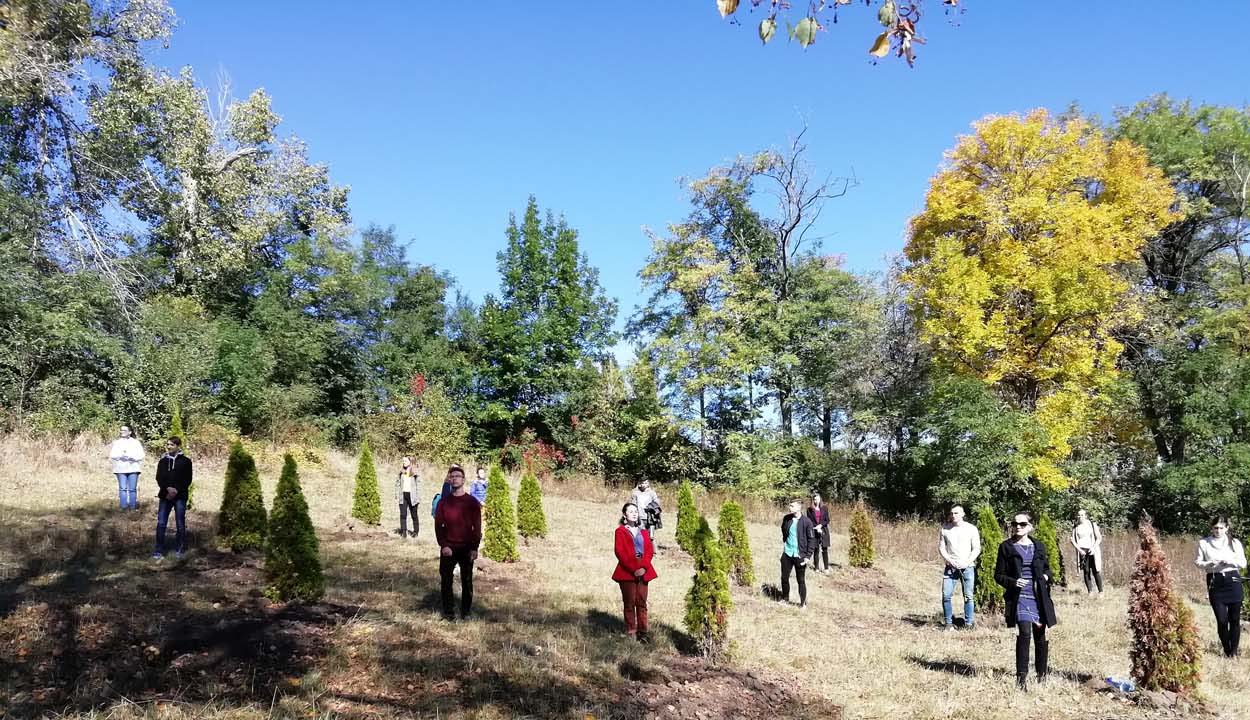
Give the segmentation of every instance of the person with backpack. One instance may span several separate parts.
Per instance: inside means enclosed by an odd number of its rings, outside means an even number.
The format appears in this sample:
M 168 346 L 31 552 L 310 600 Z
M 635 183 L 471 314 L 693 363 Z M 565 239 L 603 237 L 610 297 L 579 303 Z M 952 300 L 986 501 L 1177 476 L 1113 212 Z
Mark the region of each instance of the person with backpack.
M 642 526 L 650 531 L 661 528 L 662 524 L 661 520 L 662 510 L 657 493 L 652 489 L 648 480 L 642 479 L 631 492 L 630 502 L 638 509 Z
M 794 499 L 789 504 L 789 513 L 782 519 L 781 530 L 783 549 L 781 557 L 781 598 L 789 603 L 790 575 L 792 570 L 795 574 L 798 588 L 800 610 L 806 610 L 806 602 L 807 590 L 805 582 L 805 572 L 808 562 L 814 550 L 813 544 L 814 532 L 812 522 L 803 512 L 800 500 Z
M 1057 620 L 1050 592 L 1052 580 L 1045 547 L 1043 543 L 1033 541 L 1029 534 L 1033 528 L 1031 514 L 1022 512 L 1015 515 L 1011 524 L 1012 535 L 999 545 L 995 566 L 995 579 L 1004 589 L 1004 605 L 1006 625 L 1017 629 L 1015 652 L 1017 687 L 1026 692 L 1031 638 L 1035 649 L 1035 669 L 1038 682 L 1047 678 L 1049 642 L 1046 636 L 1047 629 L 1054 626 Z
M 1195 564 L 1206 573 L 1206 584 L 1208 591 L 1208 598 L 1216 618 L 1217 630 L 1225 657 L 1236 657 L 1239 653 L 1241 607 L 1244 599 L 1241 572 L 1248 565 L 1242 543 L 1231 535 L 1231 526 L 1226 517 L 1220 516 L 1212 522 L 1210 535 L 1199 540 Z
M 402 460 L 401 469 L 396 479 L 395 494 L 399 506 L 400 524 L 399 534 L 401 538 L 409 537 L 407 526 L 408 515 L 411 515 L 413 527 L 411 535 L 413 539 L 417 538 L 419 533 L 419 517 L 417 511 L 419 504 L 419 478 L 412 467 L 411 457 L 405 456 Z
M 143 462 L 146 456 L 143 446 L 133 435 L 130 426 L 124 425 L 120 427 L 119 437 L 113 441 L 110 447 L 109 455 L 112 465 L 112 471 L 118 483 L 119 505 L 121 510 L 138 510 L 137 489 Z
M 465 491 L 465 477 L 463 469 L 458 465 L 452 465 L 448 474 L 449 493 L 440 497 L 434 519 L 436 539 L 440 550 L 440 570 L 442 611 L 444 619 L 455 620 L 453 583 L 454 569 L 458 567 L 461 583 L 460 611 L 462 619 L 468 619 L 471 615 L 473 595 L 473 564 L 478 556 L 478 550 L 482 538 L 481 507 L 477 500 Z
M 649 630 L 647 604 L 649 583 L 658 576 L 653 566 L 654 548 L 649 531 L 641 526 L 639 509 L 633 502 L 623 505 L 614 540 L 614 550 L 618 563 L 611 577 L 621 588 L 627 637 L 635 639 L 647 643 Z
M 1088 594 L 1093 594 L 1095 583 L 1101 600 L 1104 590 L 1102 572 L 1102 558 L 1101 554 L 1102 534 L 1098 524 L 1090 520 L 1085 509 L 1079 509 L 1077 515 L 1077 521 L 1070 535 L 1070 541 L 1078 556 L 1078 562 Z
M 157 463 L 156 479 L 158 486 L 158 507 L 155 544 L 152 559 L 159 561 L 163 559 L 165 552 L 166 532 L 169 514 L 174 512 L 176 524 L 176 542 L 175 557 L 182 558 L 186 548 L 186 523 L 185 518 L 188 491 L 193 480 L 193 469 L 192 462 L 182 451 L 182 439 L 174 435 L 167 440 L 166 452 Z

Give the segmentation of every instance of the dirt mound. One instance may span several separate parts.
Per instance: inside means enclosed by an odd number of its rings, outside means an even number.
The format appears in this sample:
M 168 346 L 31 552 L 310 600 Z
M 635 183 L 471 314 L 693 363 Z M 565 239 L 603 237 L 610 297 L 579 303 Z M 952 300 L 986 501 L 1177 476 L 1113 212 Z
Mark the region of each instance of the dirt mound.
M 817 703 L 803 698 L 807 694 L 793 679 L 770 676 L 763 673 L 710 666 L 698 657 L 666 658 L 664 667 L 645 668 L 631 662 L 623 662 L 619 668 L 620 675 L 628 681 L 622 703 L 632 709 L 633 715 L 664 720 L 728 718 L 743 720 L 765 720 L 775 718 L 805 718 L 820 717 L 835 720 L 841 717 L 841 709 L 828 703 Z

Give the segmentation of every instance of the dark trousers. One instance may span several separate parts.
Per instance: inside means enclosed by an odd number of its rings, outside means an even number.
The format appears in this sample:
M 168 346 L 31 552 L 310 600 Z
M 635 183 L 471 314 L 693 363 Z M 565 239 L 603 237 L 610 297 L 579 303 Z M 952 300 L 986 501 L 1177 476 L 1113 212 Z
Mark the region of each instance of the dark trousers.
M 790 594 L 790 571 L 794 570 L 797 582 L 800 604 L 805 606 L 806 602 L 805 566 L 801 562 L 802 558 L 794 557 L 783 554 L 781 558 L 781 594 L 788 602 Z
M 830 566 L 828 555 L 828 547 L 819 544 L 813 554 L 812 560 L 813 569 L 819 569 L 822 567 L 821 560 L 823 560 L 823 569 L 828 570 Z
M 411 497 L 410 493 L 404 491 L 402 501 L 399 507 L 400 515 L 400 532 L 401 536 L 407 536 L 407 517 L 410 513 L 412 518 L 413 528 L 412 535 L 416 538 L 419 534 L 419 522 L 417 508 Z
M 1101 574 L 1097 569 L 1095 563 L 1092 553 L 1079 552 L 1079 562 L 1087 592 L 1092 593 L 1096 582 L 1098 592 L 1103 592 L 1103 582 Z
M 1029 667 L 1029 655 L 1030 637 L 1032 637 L 1035 651 L 1035 669 L 1039 680 L 1048 674 L 1048 641 L 1046 637 L 1046 626 L 1028 622 L 1017 623 L 1018 632 L 1015 651 L 1016 669 L 1017 677 L 1022 681 L 1027 675 Z
M 646 635 L 649 631 L 647 598 L 648 594 L 648 583 L 640 581 L 617 581 L 621 589 L 627 635 L 633 636 L 639 633 Z
M 1229 657 L 1236 656 L 1239 652 L 1241 603 L 1229 603 L 1216 601 L 1211 603 L 1216 618 L 1218 634 L 1224 654 Z
M 186 522 L 185 524 L 186 500 L 181 496 L 172 501 L 161 497 L 159 502 L 155 538 L 155 553 L 165 554 L 165 540 L 169 513 L 174 510 L 176 526 L 176 551 L 180 553 L 185 550 Z
M 473 561 L 470 556 L 471 549 L 466 547 L 453 547 L 451 556 L 440 556 L 440 568 L 442 611 L 445 616 L 454 617 L 453 571 L 457 564 L 460 568 L 461 592 L 460 608 L 462 617 L 467 617 L 471 611 L 473 591 L 472 575 L 473 569 Z

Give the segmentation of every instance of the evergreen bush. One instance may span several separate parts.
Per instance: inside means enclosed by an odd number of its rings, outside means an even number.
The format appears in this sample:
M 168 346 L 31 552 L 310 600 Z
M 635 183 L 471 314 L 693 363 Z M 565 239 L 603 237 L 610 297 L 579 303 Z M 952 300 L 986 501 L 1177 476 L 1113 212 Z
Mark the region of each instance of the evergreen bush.
M 857 504 L 852 514 L 849 525 L 849 544 L 848 557 L 850 566 L 858 568 L 871 568 L 873 564 L 875 555 L 873 531 L 871 521 L 862 502 Z
M 981 540 L 981 553 L 977 560 L 974 585 L 974 602 L 977 613 L 987 613 L 1003 610 L 1004 596 L 1003 588 L 994 580 L 994 572 L 998 548 L 1004 539 L 1004 533 L 1001 525 L 994 512 L 993 508 L 987 505 L 982 505 L 977 508 L 975 521 Z
M 381 525 L 381 502 L 376 470 L 368 440 L 362 443 L 355 481 L 353 504 L 351 516 L 371 525 Z
M 1044 545 L 1046 551 L 1051 573 L 1052 582 L 1061 586 L 1066 586 L 1064 559 L 1061 552 L 1061 546 L 1058 539 L 1058 533 L 1056 525 L 1048 513 L 1042 512 L 1038 516 L 1036 539 Z
M 736 501 L 726 501 L 721 508 L 718 524 L 718 534 L 722 552 L 729 571 L 735 583 L 741 587 L 751 587 L 755 581 L 752 557 L 743 509 Z
M 265 572 L 269 582 L 267 595 L 278 601 L 297 600 L 312 602 L 317 600 L 324 594 L 324 579 L 319 553 L 319 543 L 309 516 L 307 504 L 300 485 L 296 463 L 289 453 L 284 456 L 284 465 L 277 488 L 269 521 L 269 535 L 266 547 Z
M 1200 678 L 1200 648 L 1192 611 L 1174 587 L 1167 558 L 1150 519 L 1145 517 L 1139 527 L 1140 544 L 1130 585 L 1129 626 L 1132 634 L 1130 651 L 1131 673 L 1140 688 L 1148 690 L 1165 690 L 1178 693 L 1187 693 L 1196 689 Z
M 252 549 L 263 549 L 267 533 L 268 523 L 259 476 L 254 459 L 237 440 L 232 446 L 228 459 L 220 510 L 218 517 L 218 534 L 220 541 L 228 545 L 236 552 Z
M 675 536 L 679 547 L 693 555 L 697 548 L 694 542 L 694 537 L 699 528 L 699 515 L 694 501 L 693 488 L 690 481 L 686 480 L 681 483 L 678 495 L 677 506 L 678 515 Z
M 483 555 L 497 562 L 516 562 L 519 558 L 517 547 L 517 525 L 510 497 L 510 488 L 500 466 L 496 464 L 491 468 L 483 516 L 484 533 L 483 546 Z
M 527 539 L 533 537 L 546 537 L 547 531 L 547 522 L 542 503 L 542 491 L 536 475 L 531 469 L 527 469 L 522 478 L 517 501 L 517 528 L 520 535 Z
M 719 659 L 726 654 L 729 617 L 731 603 L 727 567 L 717 541 L 706 519 L 698 516 L 696 529 L 691 542 L 694 572 L 692 585 L 686 596 L 685 628 L 694 639 L 701 653 L 713 659 Z

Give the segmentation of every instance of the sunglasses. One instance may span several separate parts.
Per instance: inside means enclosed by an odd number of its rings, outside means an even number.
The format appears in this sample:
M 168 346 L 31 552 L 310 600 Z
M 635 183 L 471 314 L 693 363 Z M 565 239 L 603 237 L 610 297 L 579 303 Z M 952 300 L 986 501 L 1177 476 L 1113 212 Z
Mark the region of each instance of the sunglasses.
M 1016 521 L 1012 523 L 1016 527 L 1026 527 L 1031 525 L 1031 521 Z

